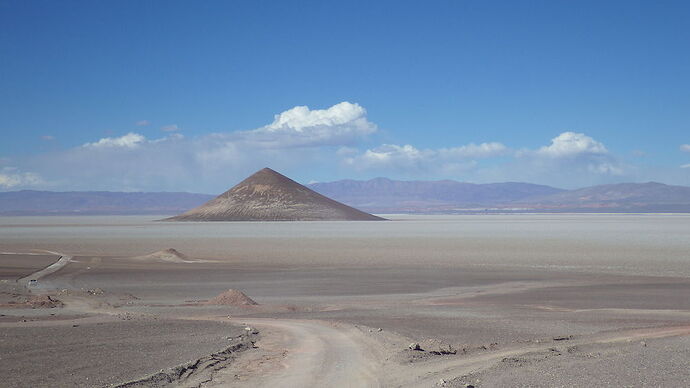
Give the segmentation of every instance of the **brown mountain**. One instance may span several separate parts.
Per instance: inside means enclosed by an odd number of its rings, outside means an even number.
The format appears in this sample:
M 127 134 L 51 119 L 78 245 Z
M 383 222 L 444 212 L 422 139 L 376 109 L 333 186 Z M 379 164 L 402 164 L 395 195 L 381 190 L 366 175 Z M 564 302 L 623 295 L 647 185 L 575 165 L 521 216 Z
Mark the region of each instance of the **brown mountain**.
M 518 206 L 526 206 L 543 210 L 594 211 L 605 212 L 609 211 L 620 212 L 690 212 L 690 187 L 667 185 L 655 182 L 645 183 L 625 183 L 601 185 L 566 191 L 544 196 L 538 196 L 527 198 Z
M 366 213 L 333 200 L 318 193 L 286 177 L 269 168 L 264 168 L 249 177 L 224 193 L 202 205 L 177 216 L 165 219 L 169 221 L 299 221 L 322 220 L 384 220 L 382 218 Z
M 309 187 L 327 196 L 364 210 L 380 213 L 433 213 L 444 214 L 493 211 L 506 212 L 644 212 L 648 213 L 661 212 L 686 213 L 690 212 L 690 187 L 667 185 L 655 182 L 641 183 L 625 183 L 601 185 L 572 190 L 565 190 L 535 184 L 510 182 L 487 184 L 474 184 L 447 180 L 443 181 L 397 181 L 384 178 L 378 178 L 367 181 L 347 180 L 313 184 Z
M 525 183 L 513 182 L 482 184 L 475 184 L 450 180 L 432 181 L 402 181 L 385 178 L 377 178 L 366 181 L 346 180 L 310 184 L 309 188 L 329 197 L 355 207 L 368 211 L 380 213 L 413 212 L 443 212 L 458 208 L 491 207 L 517 201 L 536 196 L 544 196 L 558 193 L 564 190 L 547 186 Z

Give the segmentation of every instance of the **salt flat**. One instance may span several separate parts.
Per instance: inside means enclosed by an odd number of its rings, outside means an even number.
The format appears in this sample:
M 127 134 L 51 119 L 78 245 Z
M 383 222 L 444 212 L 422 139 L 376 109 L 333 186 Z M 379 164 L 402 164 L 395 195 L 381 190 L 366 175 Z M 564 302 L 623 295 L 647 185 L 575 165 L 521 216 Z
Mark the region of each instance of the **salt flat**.
M 70 379 L 58 380 L 63 385 L 95 386 L 138 379 L 214 351 L 213 338 L 218 338 L 217 351 L 224 349 L 243 323 L 259 329 L 255 348 L 242 351 L 232 362 L 213 372 L 206 386 L 273 386 L 279 381 L 312 386 L 437 386 L 444 380 L 443 386 L 503 386 L 515 376 L 516 384 L 532 386 L 585 385 L 680 386 L 689 385 L 690 288 L 690 216 L 655 214 L 569 214 L 549 215 L 521 215 L 423 216 L 386 215 L 390 222 L 248 222 L 172 223 L 156 222 L 160 217 L 0 217 L 0 253 L 0 260 L 43 260 L 37 268 L 45 264 L 45 250 L 73 256 L 68 265 L 38 281 L 33 293 L 48 293 L 65 304 L 63 308 L 35 309 L 2 307 L 0 352 L 17 363 L 32 363 L 32 352 L 16 350 L 50 342 L 62 352 L 41 362 L 52 371 L 70 368 L 70 361 L 82 354 L 95 354 L 93 364 L 81 366 Z M 178 357 L 161 357 L 128 374 L 101 366 L 131 358 L 137 347 L 121 345 L 138 339 L 132 321 L 149 329 L 173 327 L 179 342 L 148 336 L 147 349 L 183 347 L 189 351 Z M 51 328 L 59 326 L 84 336 L 96 335 L 95 323 L 115 325 L 125 334 L 101 352 L 81 347 L 66 335 L 64 348 L 51 334 Z M 259 303 L 259 307 L 209 306 L 201 303 L 230 288 L 241 290 Z M 31 373 L 33 386 L 52 386 L 56 375 L 40 368 L 29 371 L 13 368 L 5 380 L 21 387 L 22 373 Z M 197 262 L 141 261 L 141 257 L 171 247 Z M 411 342 L 419 343 L 422 350 L 408 350 Z M 204 341 L 196 342 L 193 336 L 202 333 Z M 11 298 L 8 281 L 3 292 Z M 21 344 L 30 335 L 33 344 Z M 178 379 L 169 384 L 185 386 Z M 576 366 L 579 373 L 566 372 Z

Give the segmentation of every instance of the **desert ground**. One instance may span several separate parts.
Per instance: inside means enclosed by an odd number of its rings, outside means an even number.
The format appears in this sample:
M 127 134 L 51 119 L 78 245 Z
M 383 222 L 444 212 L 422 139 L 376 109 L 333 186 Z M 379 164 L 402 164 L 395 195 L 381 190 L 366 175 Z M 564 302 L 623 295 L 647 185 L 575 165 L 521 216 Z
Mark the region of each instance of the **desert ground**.
M 512 215 L 423 216 L 387 215 L 389 222 L 158 222 L 164 216 L 1 217 L 0 226 L 0 382 L 6 387 L 160 387 L 431 387 L 690 386 L 690 215 L 654 214 L 602 214 Z

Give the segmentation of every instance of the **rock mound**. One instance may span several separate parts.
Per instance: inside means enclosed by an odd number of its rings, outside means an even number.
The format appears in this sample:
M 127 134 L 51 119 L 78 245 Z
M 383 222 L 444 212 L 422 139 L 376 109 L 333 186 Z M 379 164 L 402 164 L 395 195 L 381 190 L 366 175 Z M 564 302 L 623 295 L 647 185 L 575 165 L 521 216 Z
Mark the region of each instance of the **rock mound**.
M 323 220 L 384 220 L 382 218 L 366 213 L 326 197 L 268 168 L 264 168 L 238 184 L 226 192 L 201 206 L 174 217 L 166 219 L 166 221 L 300 221 Z
M 40 308 L 59 308 L 64 306 L 62 302 L 48 295 L 36 295 L 29 298 L 28 303 L 31 307 L 35 309 Z
M 20 295 L 16 294 L 11 296 L 15 299 L 4 303 L 0 303 L 0 308 L 22 308 L 41 309 L 60 308 L 64 306 L 63 302 L 48 295 Z
M 258 303 L 253 300 L 241 291 L 233 289 L 229 289 L 203 304 L 212 305 L 239 306 L 245 306 L 258 305 Z
M 180 263 L 194 261 L 189 259 L 186 255 L 180 252 L 173 248 L 170 248 L 162 250 L 146 255 L 132 258 L 141 261 L 154 261 L 169 262 Z

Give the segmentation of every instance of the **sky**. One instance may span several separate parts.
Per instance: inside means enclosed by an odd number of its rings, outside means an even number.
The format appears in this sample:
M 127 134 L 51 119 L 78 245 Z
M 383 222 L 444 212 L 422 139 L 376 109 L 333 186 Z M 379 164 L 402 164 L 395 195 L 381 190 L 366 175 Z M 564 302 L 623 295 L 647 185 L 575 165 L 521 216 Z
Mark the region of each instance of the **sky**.
M 381 177 L 408 180 L 450 179 L 478 183 L 518 181 L 572 188 L 608 183 L 653 181 L 690 186 L 690 2 L 684 1 L 271 1 L 0 1 L 0 190 L 73 190 L 222 192 L 258 169 L 270 167 L 302 183 Z

